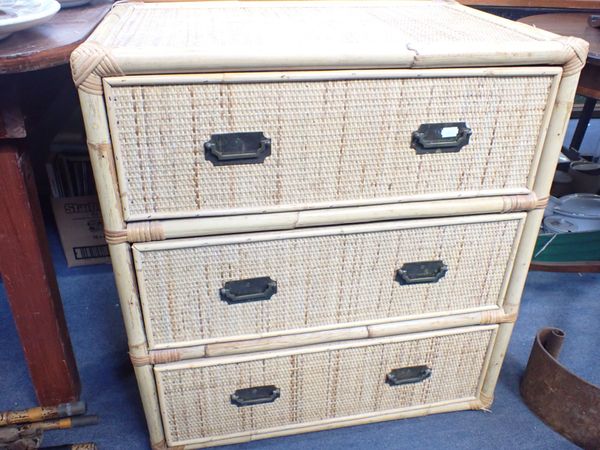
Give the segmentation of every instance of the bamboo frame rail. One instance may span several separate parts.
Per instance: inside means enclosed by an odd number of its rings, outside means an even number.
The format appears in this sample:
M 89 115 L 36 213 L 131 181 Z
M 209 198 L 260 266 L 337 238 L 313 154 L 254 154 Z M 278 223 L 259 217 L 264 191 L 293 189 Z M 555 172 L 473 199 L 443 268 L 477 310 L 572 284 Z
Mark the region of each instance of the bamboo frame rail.
M 538 175 L 535 181 L 534 190 L 545 195 L 549 193 L 556 164 L 559 155 L 572 108 L 580 72 L 570 71 L 568 75 L 562 77 L 558 90 L 552 117 L 548 125 L 548 131 L 543 150 L 543 155 L 538 168 Z M 512 275 L 507 288 L 505 300 L 503 307 L 508 314 L 517 314 L 535 244 L 543 217 L 543 210 L 533 210 L 528 216 L 515 259 Z M 497 341 L 492 353 L 490 366 L 481 390 L 483 398 L 490 404 L 493 400 L 493 394 L 514 326 L 514 323 L 501 324 L 498 332 Z
M 322 210 L 314 210 L 256 215 L 247 215 L 228 217 L 213 217 L 127 223 L 124 230 L 105 229 L 105 237 L 108 244 L 115 245 L 127 242 L 136 243 L 169 239 L 274 230 L 288 230 L 326 225 L 352 224 L 383 221 L 442 217 L 465 216 L 476 214 L 486 214 L 528 211 L 545 208 L 549 197 L 538 198 L 536 194 L 532 192 L 525 195 L 485 197 L 462 199 L 440 200 L 429 202 L 410 202 L 387 205 L 380 205 Z
M 422 406 L 407 408 L 397 411 L 360 415 L 347 418 L 331 419 L 311 424 L 294 425 L 280 428 L 276 430 L 269 430 L 241 435 L 233 435 L 221 438 L 208 440 L 201 443 L 176 446 L 168 446 L 164 443 L 160 446 L 153 446 L 153 450 L 185 450 L 246 443 L 269 438 L 280 437 L 303 433 L 332 430 L 337 428 L 375 423 L 400 419 L 420 417 L 428 415 L 468 410 L 487 410 L 480 398 L 472 397 Z
M 134 366 L 141 366 L 168 363 L 192 359 L 241 354 L 263 351 L 284 349 L 324 343 L 383 337 L 468 326 L 507 323 L 513 323 L 516 319 L 516 314 L 506 314 L 501 308 L 456 315 L 385 323 L 321 331 L 302 333 L 232 342 L 215 343 L 168 349 L 150 350 L 147 355 L 142 357 L 129 355 Z
M 121 229 L 125 227 L 122 215 L 115 168 L 111 150 L 110 136 L 103 97 L 80 90 L 79 95 L 86 131 L 90 156 L 104 224 L 109 229 Z M 109 246 L 123 317 L 128 339 L 129 350 L 132 355 L 147 355 L 147 346 L 131 253 L 131 247 L 125 243 Z M 145 414 L 150 434 L 150 439 L 153 445 L 164 443 L 164 438 L 153 374 L 150 367 L 135 367 L 135 373 L 139 386 Z

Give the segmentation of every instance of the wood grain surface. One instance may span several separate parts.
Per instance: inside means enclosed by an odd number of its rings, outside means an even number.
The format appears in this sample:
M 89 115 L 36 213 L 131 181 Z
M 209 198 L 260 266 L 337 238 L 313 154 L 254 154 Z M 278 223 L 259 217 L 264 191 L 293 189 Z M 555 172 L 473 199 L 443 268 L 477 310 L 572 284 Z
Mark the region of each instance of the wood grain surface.
M 80 382 L 71 346 L 55 275 L 48 251 L 48 245 L 31 170 L 27 157 L 16 145 L 7 141 L 1 141 L 0 148 L 0 238 L 0 270 L 18 332 L 38 399 L 41 405 L 49 406 L 78 399 Z
M 67 63 L 71 53 L 93 30 L 100 21 L 111 8 L 112 2 L 108 0 L 93 0 L 89 5 L 61 10 L 49 22 L 15 33 L 6 39 L 0 42 L 0 74 L 15 73 L 37 70 L 56 66 Z
M 556 14 L 543 14 L 530 16 L 519 20 L 520 22 L 535 26 L 554 33 L 567 36 L 573 36 L 581 38 L 589 42 L 590 46 L 586 65 L 582 71 L 578 86 L 577 93 L 591 98 L 600 99 L 600 29 L 591 27 L 587 21 L 590 14 L 584 13 L 558 13 Z
M 590 46 L 588 57 L 588 64 L 593 64 L 600 65 L 600 29 L 590 27 L 587 22 L 589 14 L 585 13 L 558 13 L 556 14 L 542 14 L 529 16 L 519 20 L 519 22 L 525 23 L 551 32 L 565 36 L 573 36 L 581 38 L 589 42 Z M 588 3 L 596 3 L 595 8 L 600 8 L 600 2 L 590 2 Z

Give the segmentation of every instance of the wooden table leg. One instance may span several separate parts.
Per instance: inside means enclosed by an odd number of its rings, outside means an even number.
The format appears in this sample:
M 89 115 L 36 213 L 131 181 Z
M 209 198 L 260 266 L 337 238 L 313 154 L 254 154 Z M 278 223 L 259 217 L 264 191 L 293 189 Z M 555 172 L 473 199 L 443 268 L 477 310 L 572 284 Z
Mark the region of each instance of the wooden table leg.
M 80 391 L 80 381 L 65 320 L 54 271 L 50 256 L 36 190 L 29 162 L 14 141 L 0 141 L 0 269 L 13 315 L 39 403 L 45 407 L 78 399 Z

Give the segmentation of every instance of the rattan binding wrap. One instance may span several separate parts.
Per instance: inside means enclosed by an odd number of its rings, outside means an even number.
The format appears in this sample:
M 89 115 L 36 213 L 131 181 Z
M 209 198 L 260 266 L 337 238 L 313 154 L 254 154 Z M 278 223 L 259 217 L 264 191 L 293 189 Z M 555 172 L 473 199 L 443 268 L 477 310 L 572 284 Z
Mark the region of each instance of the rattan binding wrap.
M 215 364 L 207 367 L 190 367 L 177 363 L 171 366 L 157 366 L 156 374 L 163 413 L 167 442 L 174 445 L 227 435 L 270 429 L 287 425 L 316 422 L 332 418 L 387 411 L 452 400 L 476 398 L 486 355 L 495 327 L 448 330 L 434 337 L 421 338 L 417 334 L 399 342 L 376 343 L 360 342 L 337 350 L 334 345 L 328 350 L 309 353 L 304 349 L 288 356 L 259 358 L 238 362 L 230 358 L 227 364 Z M 281 397 L 272 403 L 246 407 L 236 407 L 230 403 L 229 396 L 237 389 L 273 384 L 281 390 Z M 393 369 L 427 364 L 432 370 L 432 377 L 419 383 L 400 386 L 390 386 L 385 382 L 387 374 Z
M 281 332 L 287 330 L 382 320 L 428 313 L 444 313 L 492 306 L 498 303 L 520 221 L 515 219 L 496 222 L 478 223 L 364 233 L 296 238 L 282 236 L 277 240 L 150 251 L 135 251 L 134 256 L 150 347 L 195 342 L 210 339 Z M 268 301 L 229 305 L 219 298 L 219 290 L 225 282 L 267 276 L 277 281 L 277 293 Z M 394 279 L 396 271 L 406 262 L 441 260 L 448 266 L 448 273 L 438 283 L 402 286 Z
M 118 75 L 123 73 L 116 62 L 112 57 L 109 51 L 99 43 L 89 41 L 84 45 L 78 48 L 71 54 L 71 62 L 72 74 L 75 85 L 84 92 L 98 95 L 102 95 L 102 77 L 108 75 Z
M 468 313 L 397 322 L 390 322 L 346 328 L 261 338 L 232 342 L 215 343 L 203 345 L 167 349 L 151 350 L 146 356 L 140 357 L 131 356 L 132 363 L 137 366 L 160 364 L 179 361 L 210 357 L 251 353 L 261 351 L 285 349 L 323 343 L 375 338 L 469 326 L 516 322 L 516 313 L 507 314 L 500 309 Z
M 180 353 L 177 349 L 167 349 L 159 351 L 161 353 L 153 352 L 143 356 L 137 356 L 131 353 L 130 354 L 130 359 L 133 365 L 138 367 L 148 365 L 152 365 L 160 363 L 166 363 L 178 361 L 182 359 Z
M 381 79 L 297 82 L 142 86 L 113 86 L 107 101 L 122 190 L 126 218 L 139 219 L 158 214 L 192 215 L 237 208 L 256 212 L 269 207 L 295 208 L 299 205 L 310 205 L 378 201 L 405 196 L 445 193 L 449 197 L 455 197 L 461 192 L 526 188 L 554 76 L 478 77 L 455 78 Z M 261 164 L 215 166 L 204 158 L 204 145 L 212 133 L 262 131 L 272 139 L 272 154 Z M 470 143 L 458 153 L 418 155 L 410 147 L 411 135 L 422 123 L 453 122 L 464 121 L 473 131 Z
M 547 196 L 539 199 L 533 194 L 529 196 L 504 196 L 505 205 L 502 211 L 500 211 L 504 213 L 516 211 L 527 211 L 537 209 L 545 209 L 548 203 L 549 197 Z
M 104 230 L 105 238 L 108 244 L 114 244 L 112 245 L 128 242 L 144 242 L 164 240 L 166 238 L 163 226 L 160 222 L 136 222 L 132 223 L 128 223 L 125 230 Z
M 569 37 L 559 36 L 557 39 L 571 50 L 571 56 L 563 68 L 563 75 L 566 77 L 576 75 L 578 76 L 585 65 L 587 60 L 587 56 L 589 48 L 589 44 L 585 41 L 581 39 L 573 37 Z

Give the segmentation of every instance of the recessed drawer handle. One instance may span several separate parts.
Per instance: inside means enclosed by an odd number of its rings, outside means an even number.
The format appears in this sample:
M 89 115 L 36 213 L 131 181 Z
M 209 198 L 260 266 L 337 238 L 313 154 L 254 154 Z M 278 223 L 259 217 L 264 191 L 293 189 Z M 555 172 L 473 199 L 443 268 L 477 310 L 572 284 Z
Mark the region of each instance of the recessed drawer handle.
M 273 295 L 277 293 L 277 282 L 269 277 L 261 277 L 255 278 L 226 282 L 223 288 L 219 290 L 221 299 L 229 304 L 243 303 L 248 302 L 266 300 L 270 299 Z
M 391 386 L 410 384 L 421 382 L 429 378 L 432 373 L 432 369 L 425 365 L 416 366 L 394 369 L 386 375 L 386 382 Z
M 237 133 L 233 133 L 215 134 L 211 135 L 211 139 L 204 144 L 205 152 L 205 159 L 212 162 L 215 166 L 224 165 L 249 164 L 258 164 L 263 162 L 271 153 L 271 139 L 266 137 L 262 132 L 241 132 Z
M 448 268 L 441 259 L 434 261 L 425 261 L 406 263 L 396 272 L 396 281 L 402 285 L 429 283 L 435 283 L 446 275 Z
M 421 124 L 418 129 L 412 133 L 411 148 L 415 149 L 417 154 L 457 152 L 463 147 L 468 144 L 472 131 L 464 122 L 456 122 L 454 123 L 433 123 Z
M 236 390 L 230 397 L 231 403 L 239 407 L 256 405 L 275 402 L 273 401 L 280 397 L 280 389 L 272 385 L 267 386 L 254 387 Z

